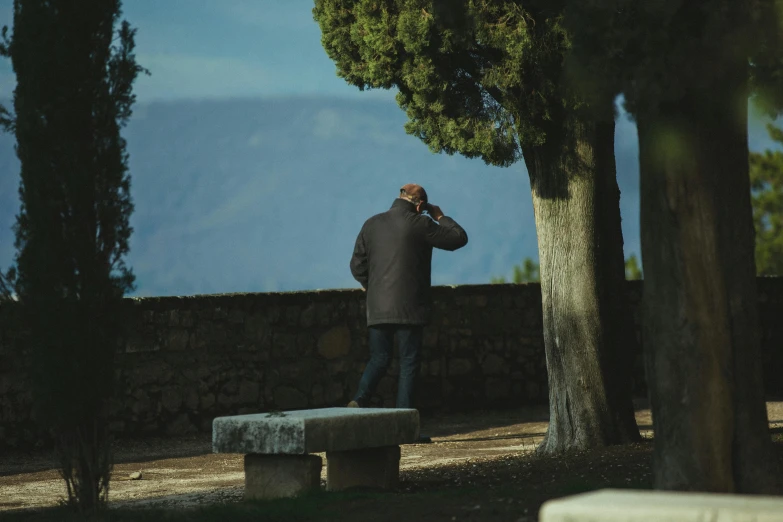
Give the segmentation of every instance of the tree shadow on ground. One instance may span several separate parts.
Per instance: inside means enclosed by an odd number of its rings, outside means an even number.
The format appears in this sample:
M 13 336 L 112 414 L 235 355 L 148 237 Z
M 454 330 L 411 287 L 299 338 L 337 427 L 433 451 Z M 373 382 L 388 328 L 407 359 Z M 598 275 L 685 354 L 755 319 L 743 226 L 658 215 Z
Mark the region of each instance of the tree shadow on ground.
M 533 433 L 505 435 L 499 435 L 482 437 L 462 438 L 457 439 L 449 438 L 447 442 L 451 443 L 460 442 L 474 442 L 493 441 L 502 440 L 525 439 L 543 437 L 546 432 L 535 432 Z

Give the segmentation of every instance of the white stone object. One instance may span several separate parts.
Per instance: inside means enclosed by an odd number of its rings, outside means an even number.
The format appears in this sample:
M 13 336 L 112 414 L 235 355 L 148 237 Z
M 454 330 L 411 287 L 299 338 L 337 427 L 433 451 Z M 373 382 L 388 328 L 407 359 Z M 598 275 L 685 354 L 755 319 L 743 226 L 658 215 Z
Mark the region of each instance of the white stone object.
M 417 442 L 419 434 L 419 413 L 414 409 L 366 408 L 325 408 L 275 413 L 267 413 L 222 417 L 215 418 L 213 422 L 213 452 L 276 455 L 291 455 L 337 451 L 342 451 L 398 445 Z
M 604 489 L 599 491 L 576 495 L 546 502 L 542 507 L 539 516 L 539 522 L 738 522 L 783 522 L 783 497 L 676 492 Z

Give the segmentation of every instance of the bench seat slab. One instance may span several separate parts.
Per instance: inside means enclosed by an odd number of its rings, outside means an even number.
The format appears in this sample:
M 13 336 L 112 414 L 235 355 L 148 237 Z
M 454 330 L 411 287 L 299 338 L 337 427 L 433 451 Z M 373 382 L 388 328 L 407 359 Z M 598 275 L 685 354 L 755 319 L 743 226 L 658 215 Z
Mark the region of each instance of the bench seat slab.
M 419 415 L 416 409 L 367 408 L 323 408 L 277 413 L 266 413 L 221 417 L 215 418 L 213 422 L 213 452 L 218 453 L 231 453 L 279 455 L 283 454 L 296 455 L 399 445 L 416 442 L 419 434 Z

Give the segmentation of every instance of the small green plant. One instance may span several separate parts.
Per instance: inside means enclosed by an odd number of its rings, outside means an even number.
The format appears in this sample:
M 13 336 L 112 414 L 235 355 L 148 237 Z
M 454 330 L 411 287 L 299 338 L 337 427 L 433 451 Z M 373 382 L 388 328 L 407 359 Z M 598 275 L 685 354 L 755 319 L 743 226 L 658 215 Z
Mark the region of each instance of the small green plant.
M 517 284 L 536 282 L 540 282 L 540 269 L 539 264 L 528 257 L 523 260 L 522 264 L 514 266 L 511 281 L 512 283 Z M 492 284 L 505 284 L 509 282 L 504 276 L 490 278 Z
M 625 272 L 627 280 L 639 280 L 643 279 L 643 274 L 638 260 L 635 254 L 632 254 L 625 262 Z

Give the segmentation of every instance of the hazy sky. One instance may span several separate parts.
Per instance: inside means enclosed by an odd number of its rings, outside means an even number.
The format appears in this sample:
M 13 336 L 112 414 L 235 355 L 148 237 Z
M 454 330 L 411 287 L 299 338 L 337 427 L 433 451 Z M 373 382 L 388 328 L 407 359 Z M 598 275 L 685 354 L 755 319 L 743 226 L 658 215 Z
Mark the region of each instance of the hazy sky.
M 152 72 L 151 77 L 140 77 L 134 87 L 139 102 L 166 99 L 200 98 L 253 97 L 306 94 L 349 96 L 378 96 L 391 98 L 394 94 L 384 91 L 362 93 L 336 76 L 334 65 L 326 55 L 320 43 L 320 31 L 311 14 L 313 0 L 124 0 L 123 5 L 124 16 L 137 30 L 137 61 Z M 8 98 L 14 86 L 10 63 L 6 59 L 0 63 L 0 98 Z M 12 0 L 0 0 L 0 24 L 10 26 L 12 22 Z

